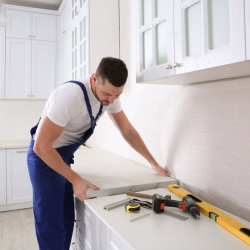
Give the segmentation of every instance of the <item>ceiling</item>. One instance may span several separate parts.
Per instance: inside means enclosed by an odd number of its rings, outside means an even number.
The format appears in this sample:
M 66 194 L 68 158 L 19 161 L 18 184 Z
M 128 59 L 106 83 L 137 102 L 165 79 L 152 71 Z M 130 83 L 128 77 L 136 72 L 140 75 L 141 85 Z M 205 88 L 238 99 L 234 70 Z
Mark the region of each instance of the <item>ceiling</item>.
M 30 7 L 46 9 L 53 10 L 58 10 L 60 5 L 62 1 L 63 0 L 0 0 L 0 4 L 4 3 L 5 4 L 17 5 L 21 6 Z

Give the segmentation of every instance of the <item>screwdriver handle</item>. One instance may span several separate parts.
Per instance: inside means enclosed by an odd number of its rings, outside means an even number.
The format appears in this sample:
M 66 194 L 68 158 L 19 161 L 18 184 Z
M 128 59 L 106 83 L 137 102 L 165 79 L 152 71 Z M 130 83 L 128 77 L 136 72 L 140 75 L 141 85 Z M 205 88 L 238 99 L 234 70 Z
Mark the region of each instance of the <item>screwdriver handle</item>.
M 147 198 L 152 199 L 153 196 L 151 195 L 144 194 L 132 192 L 131 191 L 127 191 L 126 194 L 132 196 L 140 197 L 143 198 Z

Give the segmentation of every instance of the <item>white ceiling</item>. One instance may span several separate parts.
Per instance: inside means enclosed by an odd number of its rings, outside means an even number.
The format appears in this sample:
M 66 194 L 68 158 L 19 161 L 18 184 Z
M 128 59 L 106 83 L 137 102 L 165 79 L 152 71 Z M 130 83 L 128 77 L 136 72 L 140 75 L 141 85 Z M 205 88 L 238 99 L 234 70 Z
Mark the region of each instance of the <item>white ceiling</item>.
M 9 4 L 22 6 L 38 8 L 53 10 L 58 10 L 59 7 L 62 1 L 63 0 L 0 0 L 0 4 L 4 3 L 5 4 Z

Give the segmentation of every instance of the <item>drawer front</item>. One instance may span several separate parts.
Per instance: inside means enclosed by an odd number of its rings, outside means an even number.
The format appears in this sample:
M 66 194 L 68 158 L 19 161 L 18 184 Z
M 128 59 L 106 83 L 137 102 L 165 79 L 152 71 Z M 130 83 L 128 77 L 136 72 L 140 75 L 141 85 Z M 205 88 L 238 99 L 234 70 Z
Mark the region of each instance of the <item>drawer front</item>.
M 115 250 L 133 250 L 133 248 L 127 244 L 127 243 L 114 233 L 107 227 L 106 228 L 106 244 L 107 244 L 109 248 L 106 247 L 106 249 Z
M 94 218 L 94 215 L 92 211 L 87 207 L 85 203 L 81 201 L 77 198 L 75 196 L 75 204 L 76 214 L 76 218 L 82 217 L 82 215 L 86 216 L 90 221 L 93 225 Z
M 94 227 L 93 225 L 87 217 L 83 216 L 81 219 L 77 218 L 78 220 L 76 230 L 76 242 L 79 243 L 79 239 L 83 247 L 83 249 L 89 250 L 94 249 L 93 244 L 93 235 Z

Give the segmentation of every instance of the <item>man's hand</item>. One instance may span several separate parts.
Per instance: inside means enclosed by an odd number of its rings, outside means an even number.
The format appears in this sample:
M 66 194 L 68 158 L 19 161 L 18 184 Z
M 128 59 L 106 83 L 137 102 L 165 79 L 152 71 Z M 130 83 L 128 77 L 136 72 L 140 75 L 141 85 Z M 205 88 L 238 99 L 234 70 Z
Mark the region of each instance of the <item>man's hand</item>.
M 168 172 L 158 164 L 153 164 L 152 163 L 151 168 L 160 174 L 164 176 L 169 176 Z
M 75 179 L 72 183 L 73 187 L 73 190 L 75 195 L 79 200 L 83 201 L 87 199 L 89 198 L 86 196 L 86 192 L 88 188 L 92 188 L 93 190 L 97 190 L 101 189 L 88 181 L 84 179 L 79 176 L 79 177 Z

